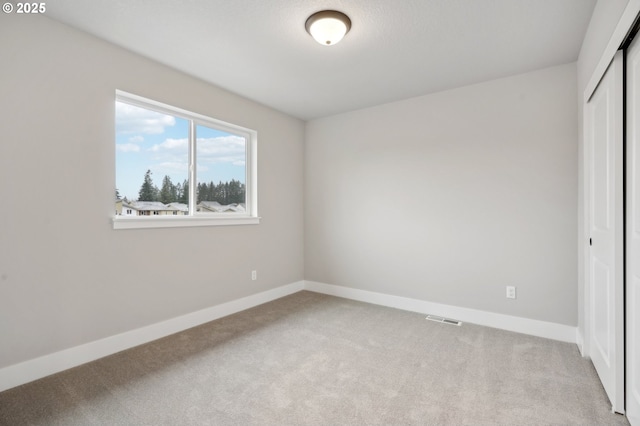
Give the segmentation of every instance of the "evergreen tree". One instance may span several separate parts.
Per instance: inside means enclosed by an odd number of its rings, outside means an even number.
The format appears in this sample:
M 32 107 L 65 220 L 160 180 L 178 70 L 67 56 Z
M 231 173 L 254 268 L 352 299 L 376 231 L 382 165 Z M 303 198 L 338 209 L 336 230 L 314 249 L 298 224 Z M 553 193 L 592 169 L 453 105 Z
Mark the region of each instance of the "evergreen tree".
M 164 204 L 168 204 L 176 201 L 177 197 L 176 188 L 173 184 L 170 177 L 166 174 L 163 179 L 162 187 L 159 192 L 159 201 Z
M 174 185 L 175 199 L 175 201 L 179 203 L 182 198 L 183 190 L 182 184 L 180 184 L 179 182 Z
M 245 202 L 244 195 L 245 190 L 244 189 L 244 185 L 239 181 L 235 180 L 231 180 L 227 185 L 227 204 L 235 203 L 238 204 Z
M 199 203 L 202 201 L 207 201 L 203 198 L 206 194 L 206 188 L 202 183 L 198 183 L 196 189 L 196 193 L 197 203 Z
M 184 179 L 183 183 L 173 184 L 169 175 L 164 176 L 161 189 L 154 185 L 151 177 L 152 172 L 148 169 L 144 177 L 144 181 L 140 189 L 139 194 L 138 201 L 159 201 L 165 204 L 176 202 L 187 204 L 189 203 L 189 181 Z M 224 182 L 220 181 L 217 185 L 212 181 L 208 183 L 204 182 L 199 182 L 196 187 L 196 197 L 197 203 L 204 201 L 215 201 L 223 205 L 245 203 L 246 188 L 244 183 L 237 180 L 233 179 L 230 181 Z M 119 197 L 119 193 L 116 188 L 116 197 Z
M 220 181 L 217 188 L 216 194 L 219 202 L 224 205 L 229 204 L 225 201 L 227 201 L 227 183 L 222 183 L 224 182 Z
M 188 204 L 189 190 L 189 185 L 188 180 L 184 180 L 178 198 L 178 202 L 185 204 Z M 179 182 L 177 185 L 180 186 Z
M 221 196 L 220 189 L 221 188 L 211 181 L 210 183 L 211 189 L 211 197 L 212 201 L 216 201 L 220 203 L 220 204 L 224 204 L 224 200 Z
M 149 169 L 145 174 L 143 183 L 139 191 L 138 201 L 157 201 L 157 196 L 158 190 L 156 186 L 154 185 L 151 177 L 152 173 Z
M 172 184 L 171 187 L 171 193 L 172 201 L 170 202 L 177 202 L 179 197 L 179 184 L 176 185 Z
M 212 201 L 216 201 L 215 194 L 215 185 L 211 180 L 208 185 L 207 183 L 207 200 Z

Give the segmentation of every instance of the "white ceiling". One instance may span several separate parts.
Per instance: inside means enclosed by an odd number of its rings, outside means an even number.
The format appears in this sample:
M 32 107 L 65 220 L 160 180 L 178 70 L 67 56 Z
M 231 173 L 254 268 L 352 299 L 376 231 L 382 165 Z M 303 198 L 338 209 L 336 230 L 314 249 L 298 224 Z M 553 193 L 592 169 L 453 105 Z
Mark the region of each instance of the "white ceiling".
M 289 114 L 306 120 L 425 94 L 551 66 L 576 61 L 596 0 L 138 0 L 56 0 L 46 4 L 48 16 L 226 89 Z M 351 16 L 352 28 L 343 41 L 334 46 L 321 46 L 305 32 L 304 23 L 309 15 L 322 9 L 337 9 Z

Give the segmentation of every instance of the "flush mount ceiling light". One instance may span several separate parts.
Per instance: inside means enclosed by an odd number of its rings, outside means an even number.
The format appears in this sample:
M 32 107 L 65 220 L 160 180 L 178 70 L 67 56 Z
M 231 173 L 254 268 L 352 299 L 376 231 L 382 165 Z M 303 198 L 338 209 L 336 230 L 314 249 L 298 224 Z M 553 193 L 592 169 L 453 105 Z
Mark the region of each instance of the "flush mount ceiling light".
M 319 43 L 323 45 L 332 45 L 337 43 L 344 37 L 351 27 L 351 21 L 349 17 L 343 13 L 333 10 L 323 10 L 315 13 L 308 18 L 305 24 L 306 31 Z

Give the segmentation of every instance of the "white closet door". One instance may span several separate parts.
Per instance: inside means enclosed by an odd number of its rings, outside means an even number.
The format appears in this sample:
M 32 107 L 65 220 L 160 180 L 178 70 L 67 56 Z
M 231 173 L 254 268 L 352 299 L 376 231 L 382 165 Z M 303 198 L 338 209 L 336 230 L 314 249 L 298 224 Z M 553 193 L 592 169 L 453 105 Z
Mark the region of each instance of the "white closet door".
M 620 50 L 614 58 L 585 108 L 585 118 L 587 125 L 587 139 L 590 159 L 589 163 L 590 179 L 589 207 L 591 243 L 589 261 L 589 355 L 598 373 L 615 412 L 624 413 L 624 305 L 623 262 L 623 122 L 623 56 Z
M 626 414 L 632 426 L 640 426 L 640 42 L 636 39 L 627 51 L 627 99 L 626 180 L 626 249 L 626 395 Z

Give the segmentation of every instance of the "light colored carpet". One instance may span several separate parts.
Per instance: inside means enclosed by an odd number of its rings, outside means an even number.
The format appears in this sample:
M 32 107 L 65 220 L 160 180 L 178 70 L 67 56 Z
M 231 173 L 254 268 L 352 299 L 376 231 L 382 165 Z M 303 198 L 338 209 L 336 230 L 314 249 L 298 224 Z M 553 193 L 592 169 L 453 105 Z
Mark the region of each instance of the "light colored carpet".
M 459 327 L 432 322 L 417 314 L 304 291 L 190 330 L 0 393 L 0 425 L 318 425 L 411 424 L 468 425 L 526 425 L 567 424 L 628 425 L 624 417 L 610 413 L 610 406 L 590 361 L 581 358 L 575 345 L 468 324 Z

